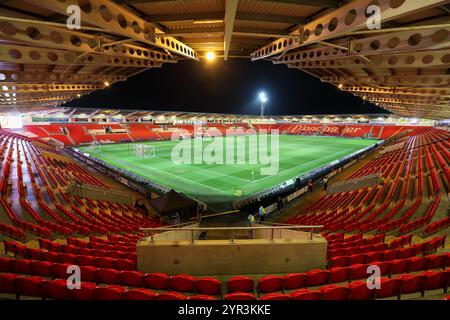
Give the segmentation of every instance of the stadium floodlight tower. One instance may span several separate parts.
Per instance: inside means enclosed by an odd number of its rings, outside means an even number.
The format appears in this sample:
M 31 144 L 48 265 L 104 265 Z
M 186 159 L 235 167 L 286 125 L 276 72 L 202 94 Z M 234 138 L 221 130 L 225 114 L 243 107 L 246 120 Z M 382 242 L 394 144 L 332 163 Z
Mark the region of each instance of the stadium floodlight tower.
M 260 113 L 261 117 L 264 116 L 264 110 L 265 104 L 267 101 L 268 100 L 266 95 L 263 91 L 259 93 L 260 107 Z

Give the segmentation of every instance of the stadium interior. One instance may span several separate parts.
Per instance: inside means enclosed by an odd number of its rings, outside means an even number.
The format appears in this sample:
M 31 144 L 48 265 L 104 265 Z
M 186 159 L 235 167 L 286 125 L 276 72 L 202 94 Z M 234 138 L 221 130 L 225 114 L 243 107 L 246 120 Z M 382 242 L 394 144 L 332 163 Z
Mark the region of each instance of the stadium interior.
M 109 0 L 9 0 L 0 2 L 0 300 L 450 300 L 450 243 L 447 237 L 450 230 L 450 2 L 442 0 Z M 382 114 L 258 115 L 157 110 L 66 106 L 98 90 L 103 90 L 145 71 L 190 59 L 203 63 L 212 52 L 216 59 L 237 59 L 264 60 L 306 73 L 388 111 Z M 173 163 L 173 148 L 177 143 L 192 142 L 192 156 L 204 151 L 194 149 L 198 137 L 211 145 L 228 137 L 250 143 L 275 132 L 279 141 L 279 171 L 271 177 L 260 173 L 260 164 Z M 381 16 L 380 28 L 369 27 L 367 9 L 373 5 Z M 81 277 L 75 290 L 67 284 L 72 271 Z M 369 287 L 371 269 L 377 269 L 379 286 Z M 81 27 L 76 27 L 77 9 L 81 15 Z

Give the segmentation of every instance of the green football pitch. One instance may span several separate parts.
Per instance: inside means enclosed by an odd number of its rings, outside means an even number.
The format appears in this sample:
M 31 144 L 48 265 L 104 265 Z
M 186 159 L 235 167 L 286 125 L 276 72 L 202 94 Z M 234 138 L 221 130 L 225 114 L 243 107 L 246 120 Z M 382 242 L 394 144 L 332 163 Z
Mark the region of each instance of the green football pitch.
M 268 175 L 262 174 L 261 168 L 270 166 L 266 164 L 251 164 L 249 154 L 254 155 L 257 149 L 250 147 L 251 138 L 245 136 L 239 137 L 245 141 L 246 149 L 245 164 L 239 164 L 227 162 L 226 153 L 230 147 L 228 138 L 217 137 L 204 142 L 201 149 L 194 147 L 195 139 L 185 140 L 189 145 L 192 161 L 195 153 L 204 152 L 208 145 L 214 144 L 223 147 L 223 157 L 225 164 L 216 163 L 208 164 L 203 162 L 199 164 L 179 164 L 173 161 L 172 150 L 178 145 L 180 141 L 165 141 L 141 142 L 141 144 L 154 146 L 155 153 L 153 157 L 142 158 L 135 155 L 133 147 L 131 143 L 113 144 L 106 144 L 94 147 L 89 146 L 79 147 L 80 150 L 119 168 L 128 170 L 159 184 L 194 197 L 207 203 L 222 203 L 236 200 L 242 197 L 246 197 L 284 182 L 364 148 L 377 142 L 377 140 L 330 137 L 310 136 L 279 135 L 278 169 L 276 174 Z M 268 155 L 272 154 L 271 139 L 267 139 Z M 237 157 L 238 151 L 235 144 L 231 144 L 235 157 Z M 242 195 L 237 194 L 235 189 L 242 190 Z

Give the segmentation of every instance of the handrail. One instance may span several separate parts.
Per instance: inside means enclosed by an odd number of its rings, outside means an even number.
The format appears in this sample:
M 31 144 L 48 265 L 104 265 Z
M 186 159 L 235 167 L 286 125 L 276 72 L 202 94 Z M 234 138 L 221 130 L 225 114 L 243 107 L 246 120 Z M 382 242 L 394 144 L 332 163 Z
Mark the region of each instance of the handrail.
M 310 236 L 309 239 L 311 240 L 313 239 L 314 229 L 318 229 L 323 228 L 323 225 L 285 225 L 281 226 L 272 226 L 234 227 L 188 227 L 182 228 L 166 227 L 144 228 L 140 228 L 140 231 L 150 235 L 152 245 L 154 242 L 154 231 L 191 231 L 191 242 L 194 243 L 194 231 L 225 231 L 232 230 L 232 237 L 231 242 L 234 243 L 234 231 L 243 230 L 253 231 L 254 230 L 271 230 L 271 240 L 273 243 L 274 237 L 274 230 L 287 229 L 309 229 Z

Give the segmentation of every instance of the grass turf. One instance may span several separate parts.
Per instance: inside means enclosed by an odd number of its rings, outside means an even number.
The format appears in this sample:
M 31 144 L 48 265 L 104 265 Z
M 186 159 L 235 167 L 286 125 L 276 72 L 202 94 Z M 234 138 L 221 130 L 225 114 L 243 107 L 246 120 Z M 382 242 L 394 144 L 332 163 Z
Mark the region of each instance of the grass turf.
M 246 164 L 177 164 L 172 161 L 171 152 L 178 141 L 166 141 L 144 142 L 140 144 L 154 145 L 156 157 L 152 158 L 139 158 L 131 151 L 128 143 L 118 144 L 107 144 L 93 149 L 89 147 L 79 147 L 80 150 L 105 161 L 117 167 L 128 170 L 160 184 L 192 196 L 208 203 L 233 201 L 239 198 L 235 193 L 235 188 L 242 188 L 244 197 L 269 188 L 331 162 L 377 142 L 377 140 L 330 137 L 310 136 L 279 135 L 279 166 L 277 175 L 261 175 L 260 168 L 269 165 L 249 164 L 247 151 Z M 203 148 L 211 142 L 203 141 Z M 248 136 L 246 136 L 246 146 L 249 146 Z M 212 138 L 221 139 L 217 143 L 225 142 L 223 138 Z M 252 170 L 254 174 L 254 180 L 252 180 Z M 194 139 L 189 141 L 194 144 Z M 270 139 L 267 143 L 270 147 Z

